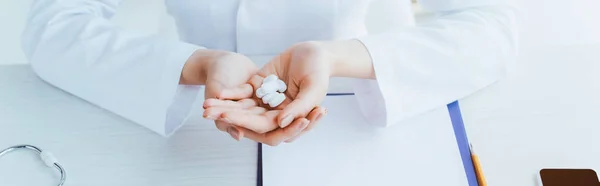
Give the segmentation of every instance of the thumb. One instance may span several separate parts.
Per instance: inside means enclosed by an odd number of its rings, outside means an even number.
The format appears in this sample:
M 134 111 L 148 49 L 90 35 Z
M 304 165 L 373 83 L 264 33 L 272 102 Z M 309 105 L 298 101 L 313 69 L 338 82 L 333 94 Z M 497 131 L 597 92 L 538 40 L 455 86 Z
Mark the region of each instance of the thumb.
M 243 84 L 241 85 L 233 88 L 223 89 L 217 97 L 219 99 L 238 100 L 246 98 L 251 98 L 254 90 L 253 89 L 252 85 L 248 84 Z
M 218 98 L 221 93 L 222 89 L 223 91 L 223 87 L 220 83 L 210 80 L 209 79 L 206 83 L 205 88 L 205 99 L 212 98 Z
M 320 75 L 308 75 L 300 84 L 299 88 L 299 92 L 297 96 L 293 99 L 291 103 L 284 108 L 278 116 L 278 123 L 281 128 L 285 127 L 292 123 L 296 118 L 305 118 L 323 99 L 326 95 L 328 84 L 328 76 Z
M 280 70 L 283 70 L 288 68 L 288 64 L 291 59 L 290 53 L 286 51 L 274 57 L 267 63 L 258 71 L 258 75 L 263 76 L 261 77 L 266 77 L 269 75 L 274 74 L 278 76 L 282 75 Z

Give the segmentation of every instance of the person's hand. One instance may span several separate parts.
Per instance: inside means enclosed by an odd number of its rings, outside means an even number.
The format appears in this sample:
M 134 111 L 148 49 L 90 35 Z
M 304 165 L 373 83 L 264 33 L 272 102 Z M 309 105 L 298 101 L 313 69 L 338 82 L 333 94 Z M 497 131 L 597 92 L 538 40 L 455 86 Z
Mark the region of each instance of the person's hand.
M 277 122 L 280 127 L 284 128 L 291 124 L 295 119 L 306 117 L 314 108 L 318 106 L 326 96 L 329 84 L 329 79 L 332 74 L 333 56 L 320 42 L 304 42 L 293 46 L 286 50 L 278 56 L 274 58 L 259 71 L 258 75 L 264 78 L 269 75 L 274 74 L 287 84 L 286 96 L 292 100 L 290 104 L 279 106 L 282 110 L 277 118 Z M 262 78 L 252 78 L 250 82 L 256 90 L 262 83 Z
M 306 117 L 312 109 L 318 106 L 326 96 L 329 84 L 329 77 L 347 77 L 367 79 L 375 79 L 372 61 L 368 51 L 364 45 L 358 40 L 341 40 L 339 41 L 316 41 L 299 43 L 291 47 L 265 65 L 258 73 L 261 77 L 265 77 L 271 74 L 275 74 L 287 84 L 287 90 L 285 93 L 292 101 L 288 104 L 284 102 L 283 106 L 277 106 L 283 110 L 277 117 L 278 124 L 281 128 L 285 128 L 295 119 Z M 251 79 L 251 83 L 256 90 L 262 85 L 262 78 L 255 78 L 256 76 Z M 307 130 L 312 129 L 310 125 Z
M 325 109 L 318 106 L 326 95 L 330 76 L 375 79 L 371 58 L 363 44 L 356 40 L 346 40 L 344 41 L 316 42 L 308 42 L 297 44 L 288 49 L 265 65 L 249 82 L 252 86 L 242 86 L 231 89 L 223 90 L 222 99 L 241 100 L 237 102 L 228 102 L 224 100 L 207 101 L 206 110 L 223 120 L 244 128 L 240 128 L 248 138 L 273 146 L 285 141 L 291 142 L 307 131 L 311 130 L 326 113 Z M 283 103 L 276 108 L 271 108 L 267 105 L 261 103 L 260 99 L 256 98 L 253 94 L 262 84 L 262 79 L 271 74 L 275 74 L 287 84 L 288 88 L 285 93 L 287 98 Z M 239 106 L 244 108 L 225 111 L 219 108 L 225 105 L 234 105 L 234 103 L 245 106 Z M 307 127 L 299 127 L 305 118 L 309 121 Z M 258 106 L 276 110 L 272 111 L 259 110 Z M 254 99 L 241 99 L 250 97 Z
M 245 83 L 256 73 L 258 69 L 256 66 L 250 59 L 243 55 L 231 52 L 214 50 L 198 50 L 187 61 L 183 68 L 180 80 L 180 84 L 205 85 L 205 99 L 219 98 L 225 89 L 229 89 L 237 87 L 241 87 L 252 88 Z M 213 118 L 218 129 L 229 133 L 234 138 L 239 139 L 244 134 L 238 128 L 233 125 L 222 120 L 215 120 L 218 118 Z
M 250 139 L 270 145 L 276 145 L 284 141 L 290 142 L 303 133 L 312 129 L 326 113 L 325 109 L 318 106 L 326 95 L 331 71 L 331 55 L 317 42 L 306 42 L 291 47 L 265 65 L 249 82 L 252 86 L 245 86 L 232 89 L 224 90 L 222 99 L 236 99 L 253 97 L 255 99 L 245 99 L 235 102 L 215 99 L 205 101 L 205 115 L 210 117 L 221 116 L 219 119 L 243 128 L 244 134 Z M 289 86 L 285 93 L 287 100 L 276 108 L 271 108 L 253 95 L 256 89 L 260 88 L 264 77 L 274 73 Z M 275 109 L 270 111 L 260 109 L 264 108 Z M 239 109 L 229 109 L 235 106 Z
M 247 98 L 237 101 L 233 101 L 218 99 L 210 99 L 206 100 L 204 105 L 206 109 L 204 113 L 205 118 L 219 118 L 216 120 L 226 122 L 238 126 L 238 130 L 246 137 L 255 141 L 272 146 L 275 146 L 284 141 L 289 142 L 293 141 L 296 136 L 306 130 L 310 126 L 314 126 L 320 119 L 326 115 L 326 109 L 317 106 L 306 118 L 299 118 L 295 120 L 288 126 L 284 128 L 279 128 L 276 119 L 282 110 L 268 110 L 258 104 L 256 99 Z M 239 138 L 233 138 L 239 141 Z

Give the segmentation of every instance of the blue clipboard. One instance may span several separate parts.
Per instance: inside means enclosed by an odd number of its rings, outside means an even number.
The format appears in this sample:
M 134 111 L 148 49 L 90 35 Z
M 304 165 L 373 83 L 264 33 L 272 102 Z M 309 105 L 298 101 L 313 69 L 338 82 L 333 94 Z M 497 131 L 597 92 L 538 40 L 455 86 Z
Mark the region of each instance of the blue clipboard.
M 467 135 L 459 105 L 458 100 L 447 105 L 448 110 L 453 127 L 455 136 L 459 150 L 465 172 L 469 186 L 478 186 L 478 184 L 475 169 L 471 158 L 470 145 Z
M 453 128 L 457 144 L 460 154 L 464 169 L 467 179 L 469 186 L 479 186 L 477 180 L 476 174 L 473 163 L 471 158 L 470 145 L 467 135 L 459 105 L 458 100 L 447 105 L 448 110 Z M 258 142 L 257 171 L 257 186 L 263 186 L 262 155 L 262 144 Z M 347 96 L 354 95 L 354 93 L 330 93 L 326 96 Z

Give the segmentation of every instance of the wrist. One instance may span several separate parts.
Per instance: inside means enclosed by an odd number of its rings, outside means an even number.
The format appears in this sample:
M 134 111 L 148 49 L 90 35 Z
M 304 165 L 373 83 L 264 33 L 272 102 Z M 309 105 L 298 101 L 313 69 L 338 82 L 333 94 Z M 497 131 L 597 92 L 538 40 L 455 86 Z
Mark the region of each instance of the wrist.
M 306 42 L 298 43 L 292 47 L 292 54 L 299 56 L 305 56 L 303 57 L 309 56 L 314 60 L 319 60 L 318 65 L 319 70 L 329 71 L 328 72 L 329 77 L 333 77 L 337 75 L 337 70 L 336 66 L 339 66 L 339 61 L 336 52 L 332 46 L 331 42 L 321 41 L 308 41 Z
M 365 46 L 361 42 L 357 40 L 343 40 L 339 41 L 332 41 L 324 42 L 324 46 L 325 50 L 329 52 L 330 58 L 332 77 L 345 77 L 367 79 L 373 79 L 375 78 L 373 66 L 371 58 L 369 53 Z

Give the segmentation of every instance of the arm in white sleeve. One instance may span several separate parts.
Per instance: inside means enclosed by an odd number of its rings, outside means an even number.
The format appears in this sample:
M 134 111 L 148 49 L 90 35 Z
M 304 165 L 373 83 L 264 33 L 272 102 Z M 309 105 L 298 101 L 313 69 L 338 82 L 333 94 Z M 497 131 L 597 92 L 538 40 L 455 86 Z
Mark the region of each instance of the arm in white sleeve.
M 366 36 L 358 39 L 366 46 L 372 59 L 376 80 L 358 80 L 355 92 L 362 110 L 369 122 L 375 125 L 386 126 L 396 124 L 407 118 L 444 106 L 449 103 L 469 95 L 499 80 L 505 74 L 505 63 L 514 59 L 516 52 L 516 12 L 510 4 L 497 3 L 492 0 L 424 0 L 420 1 L 424 7 L 436 11 L 437 17 L 429 22 L 387 33 Z
M 189 93 L 178 95 L 179 80 L 183 66 L 192 53 L 200 47 L 174 40 L 168 40 L 155 36 L 136 33 L 121 29 L 109 20 L 122 0 L 34 0 L 23 36 L 24 51 L 37 75 L 47 82 L 63 90 L 163 135 L 167 135 L 175 129 L 172 125 L 180 125 L 189 109 L 176 109 L 172 108 L 173 101 L 179 99 L 178 96 L 193 96 Z M 168 110 L 177 110 L 173 115 L 168 115 Z M 191 102 L 186 107 L 191 107 Z

